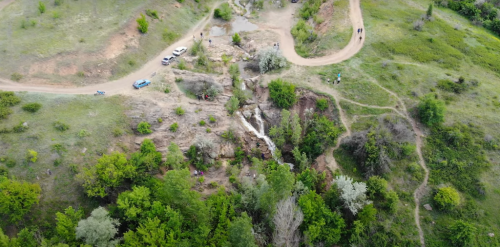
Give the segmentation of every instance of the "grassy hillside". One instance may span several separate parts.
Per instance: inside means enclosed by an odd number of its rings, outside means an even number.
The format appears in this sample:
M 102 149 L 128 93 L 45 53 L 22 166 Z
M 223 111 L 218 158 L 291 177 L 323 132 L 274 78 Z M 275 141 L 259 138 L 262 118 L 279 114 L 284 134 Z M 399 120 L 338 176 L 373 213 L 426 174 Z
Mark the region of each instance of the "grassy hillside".
M 2 161 L 0 167 L 7 168 L 9 174 L 18 179 L 40 184 L 43 192 L 39 208 L 33 211 L 38 217 L 31 217 L 34 222 L 39 217 L 46 217 L 52 223 L 54 210 L 60 210 L 70 205 L 81 204 L 85 205 L 90 201 L 78 199 L 83 195 L 74 179 L 74 175 L 79 169 L 87 164 L 94 164 L 97 158 L 115 148 L 112 144 L 123 138 L 128 128 L 128 120 L 124 114 L 123 97 L 106 97 L 59 95 L 28 93 L 21 93 L 17 94 L 21 100 L 19 104 L 11 108 L 13 112 L 6 120 L 0 120 L 0 129 L 10 128 L 21 123 L 27 123 L 29 129 L 20 133 L 0 133 L 0 157 Z M 33 102 L 40 103 L 42 106 L 38 112 L 34 113 L 27 112 L 21 109 L 23 105 Z M 28 163 L 26 159 L 27 150 L 35 150 L 38 154 L 37 162 Z M 55 121 L 65 124 L 70 128 L 64 131 L 57 130 L 54 126 Z M 14 165 L 8 164 L 8 160 L 15 161 Z M 53 174 L 46 174 L 49 168 Z M 121 144 L 126 148 L 126 142 Z
M 136 69 L 184 34 L 209 11 L 209 2 L 197 3 L 193 1 L 187 1 L 180 5 L 177 1 L 165 1 L 157 0 L 139 1 L 135 0 L 129 1 L 106 0 L 102 1 L 60 1 L 61 5 L 55 5 L 55 1 L 41 1 L 45 6 L 45 13 L 40 13 L 38 0 L 20 0 L 12 3 L 0 12 L 0 19 L 5 20 L 0 23 L 0 36 L 0 76 L 10 79 L 13 72 L 21 73 L 27 81 L 31 78 L 52 83 L 68 83 L 99 82 L 110 77 L 118 78 Z M 146 15 L 146 9 L 157 11 L 158 19 L 146 16 L 149 26 L 148 34 L 140 34 L 135 20 L 142 14 Z

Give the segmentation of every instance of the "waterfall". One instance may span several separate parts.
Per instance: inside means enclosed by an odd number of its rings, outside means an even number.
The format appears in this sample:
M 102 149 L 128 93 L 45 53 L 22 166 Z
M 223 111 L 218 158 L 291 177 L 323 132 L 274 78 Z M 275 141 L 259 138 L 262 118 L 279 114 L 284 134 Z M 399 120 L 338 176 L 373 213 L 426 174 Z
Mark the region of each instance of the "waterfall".
M 265 135 L 264 128 L 264 123 L 261 117 L 261 115 L 258 107 L 256 107 L 255 110 L 255 117 L 257 121 L 258 127 L 259 125 L 259 130 L 255 129 L 249 122 L 247 122 L 243 115 L 238 111 L 239 112 L 236 112 L 240 117 L 243 124 L 247 129 L 248 130 L 252 132 L 260 139 L 264 140 L 270 150 L 273 157 L 280 165 L 284 163 L 280 160 L 275 157 L 274 152 L 276 150 L 276 146 L 269 137 Z M 289 163 L 285 163 L 287 164 L 289 165 L 291 170 L 293 170 L 293 164 Z
M 241 89 L 244 90 L 246 90 L 246 85 L 244 81 L 242 81 L 241 85 Z

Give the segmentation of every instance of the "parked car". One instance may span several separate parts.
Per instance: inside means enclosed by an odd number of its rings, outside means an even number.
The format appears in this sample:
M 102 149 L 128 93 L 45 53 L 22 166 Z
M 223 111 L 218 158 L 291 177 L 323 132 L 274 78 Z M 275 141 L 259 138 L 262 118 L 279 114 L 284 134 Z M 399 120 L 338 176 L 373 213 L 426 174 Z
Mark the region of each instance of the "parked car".
M 137 89 L 139 89 L 143 87 L 147 86 L 152 83 L 151 82 L 151 81 L 144 79 L 140 80 L 138 80 L 134 82 L 133 87 Z
M 299 1 L 297 0 L 291 0 L 292 3 L 297 3 Z
M 167 57 L 163 58 L 162 63 L 164 65 L 169 65 L 175 58 L 175 56 L 165 56 Z
M 179 56 L 187 51 L 187 47 L 180 47 L 176 48 L 173 52 L 173 55 L 178 56 Z

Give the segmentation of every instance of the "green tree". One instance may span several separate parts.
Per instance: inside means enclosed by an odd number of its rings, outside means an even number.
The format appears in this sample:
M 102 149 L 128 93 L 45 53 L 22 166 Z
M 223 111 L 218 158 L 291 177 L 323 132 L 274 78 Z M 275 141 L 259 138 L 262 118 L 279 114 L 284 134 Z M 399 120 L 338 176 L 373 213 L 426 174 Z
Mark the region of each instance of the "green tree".
M 138 30 L 142 33 L 146 33 L 148 32 L 148 28 L 149 24 L 144 15 L 145 14 L 141 14 L 141 17 L 136 20 L 139 26 L 138 25 Z
M 84 243 L 94 246 L 115 246 L 118 242 L 118 240 L 112 240 L 118 232 L 118 227 L 120 224 L 117 219 L 112 219 L 104 208 L 98 207 L 92 211 L 91 215 L 86 219 L 79 221 L 76 230 L 76 239 L 84 239 Z
M 431 5 L 430 3 L 426 13 L 427 17 L 431 17 L 432 15 L 433 9 L 433 5 L 431 2 Z
M 233 96 L 232 96 L 226 104 L 226 108 L 231 115 L 233 115 L 236 110 L 238 110 L 240 102 L 239 101 L 237 97 Z
M 204 245 L 209 229 L 207 225 L 208 219 L 208 212 L 205 203 L 201 199 L 200 193 L 191 189 L 195 182 L 191 178 L 190 172 L 187 168 L 182 170 L 172 170 L 167 172 L 164 178 L 163 188 L 157 192 L 157 198 L 166 205 L 170 205 L 173 208 L 179 210 L 187 223 L 187 227 L 191 229 L 193 237 L 191 239 L 192 242 L 200 245 Z
M 294 105 L 297 101 L 297 98 L 295 92 L 295 85 L 292 84 L 281 79 L 277 79 L 271 81 L 268 86 L 269 88 L 270 96 L 273 101 L 278 107 L 287 109 Z
M 227 230 L 230 224 L 230 219 L 233 219 L 235 216 L 235 211 L 234 207 L 235 203 L 235 199 L 232 195 L 228 195 L 225 191 L 225 187 L 220 187 L 217 193 L 210 196 L 207 200 L 207 205 L 209 209 L 210 225 L 211 231 L 210 229 L 209 237 L 207 243 L 212 246 L 219 246 L 227 241 L 228 236 L 228 232 Z
M 384 197 L 387 192 L 387 188 L 388 184 L 386 180 L 385 179 L 378 176 L 372 176 L 368 179 L 367 184 L 367 188 L 369 197 L 373 199 L 377 196 Z
M 151 206 L 150 197 L 151 192 L 147 187 L 141 186 L 134 186 L 132 191 L 126 191 L 120 194 L 117 200 L 117 204 L 118 208 L 122 211 L 128 221 L 138 221 L 142 218 L 142 214 L 147 211 L 148 211 Z
M 11 244 L 11 241 L 8 236 L 4 234 L 2 229 L 0 227 L 0 247 L 6 247 L 13 246 L 13 244 Z
M 169 219 L 168 221 L 163 222 L 159 219 L 155 217 L 155 219 L 147 218 L 145 222 L 140 224 L 135 232 L 130 230 L 124 234 L 124 242 L 122 246 L 126 247 L 147 246 L 151 246 L 174 247 L 179 246 L 181 229 L 180 215 L 174 211 L 174 217 Z M 167 212 L 171 217 L 171 212 Z M 169 207 L 168 209 L 170 211 L 172 210 Z
M 11 246 L 14 247 L 37 247 L 38 245 L 37 241 L 34 236 L 35 232 L 34 230 L 31 230 L 27 228 L 23 228 L 17 235 L 17 238 Z
M 291 123 L 291 140 L 292 144 L 296 146 L 300 144 L 302 132 L 302 128 L 300 124 L 300 118 L 298 114 L 296 113 L 294 113 Z
M 395 191 L 389 191 L 386 195 L 385 197 L 386 201 L 386 206 L 388 209 L 390 213 L 396 213 L 398 207 L 399 201 L 399 197 Z
M 454 208 L 459 205 L 460 201 L 460 197 L 459 194 L 454 188 L 450 187 L 444 187 L 439 189 L 437 193 L 434 197 L 434 201 L 438 206 L 440 209 L 445 210 L 450 210 Z
M 365 245 L 361 245 L 366 241 L 365 232 L 365 227 L 361 221 L 357 220 L 353 222 L 353 226 L 351 232 L 351 236 L 349 239 L 349 243 L 354 244 L 352 245 L 358 246 L 357 244 L 360 244 L 359 246 L 363 246 Z
M 158 168 L 162 161 L 162 156 L 161 152 L 156 151 L 156 147 L 154 143 L 149 139 L 144 139 L 142 145 L 141 143 L 140 151 L 132 154 L 129 163 L 134 166 L 137 172 L 148 172 L 154 170 Z
M 214 12 L 214 17 L 223 19 L 227 21 L 231 19 L 232 17 L 232 10 L 228 3 L 224 3 L 220 5 L 220 7 L 215 9 Z
M 295 182 L 294 174 L 290 171 L 290 167 L 287 165 L 279 165 L 276 170 L 272 171 L 269 175 L 269 183 L 276 196 L 276 202 L 277 202 L 290 196 Z
M 243 212 L 241 216 L 236 218 L 230 225 L 228 229 L 228 240 L 232 247 L 256 247 L 259 246 L 255 243 L 255 239 L 253 233 L 252 227 L 253 227 L 251 218 L 247 214 L 246 212 Z
M 419 104 L 417 108 L 418 110 L 418 114 L 422 123 L 426 124 L 428 126 L 438 125 L 444 121 L 445 105 L 443 101 L 435 99 L 434 95 L 427 95 Z
M 39 197 L 41 190 L 40 186 L 37 184 L 32 184 L 25 182 L 21 182 L 0 177 L 0 213 L 8 217 L 11 222 L 16 222 L 20 220 L 24 215 L 30 211 L 31 207 L 39 202 Z
M 326 206 L 322 198 L 314 191 L 310 191 L 306 194 L 302 195 L 299 199 L 298 203 L 302 210 L 304 215 L 304 220 L 301 226 L 307 241 L 306 243 L 310 246 L 314 246 L 316 243 L 323 242 L 328 246 L 333 245 L 339 242 L 342 232 L 346 225 L 341 216 L 335 212 L 330 211 Z
M 185 158 L 183 154 L 178 145 L 173 142 L 172 141 L 168 148 L 168 152 L 166 156 L 166 160 L 165 165 L 173 169 L 180 169 L 184 167 L 184 160 Z
M 298 165 L 299 169 L 300 170 L 302 171 L 309 167 L 309 161 L 307 157 L 306 153 L 302 152 L 302 154 L 297 146 L 292 150 L 292 153 L 296 162 L 296 165 Z
M 456 246 L 462 247 L 471 246 L 476 246 L 474 245 L 473 245 L 474 237 L 477 230 L 472 224 L 468 223 L 465 222 L 461 220 L 457 220 L 454 224 L 449 227 L 450 235 L 449 233 L 449 238 L 453 245 Z
M 44 3 L 40 1 L 38 3 L 38 9 L 40 13 L 41 14 L 45 13 L 46 9 L 46 7 Z
M 373 207 L 373 204 L 367 204 L 369 205 L 365 205 L 363 209 L 359 212 L 358 216 L 357 216 L 359 221 L 364 225 L 368 225 L 372 222 L 376 220 L 377 209 Z
M 67 244 L 76 245 L 76 227 L 79 221 L 83 218 L 84 214 L 83 210 L 75 210 L 70 206 L 64 210 L 64 213 L 58 212 L 56 214 L 56 229 L 57 235 L 60 241 L 62 241 Z
M 232 37 L 232 41 L 235 45 L 239 46 L 241 43 L 241 38 L 238 33 L 235 33 Z
M 83 187 L 88 196 L 104 198 L 113 189 L 121 184 L 124 180 L 133 178 L 136 174 L 136 167 L 128 162 L 125 155 L 121 153 L 116 152 L 109 155 L 104 155 L 99 159 L 97 164 L 89 168 L 83 168 L 83 171 L 77 174 L 77 179 L 81 182 Z
M 147 122 L 143 122 L 145 121 L 141 122 L 140 122 L 137 127 L 137 131 L 142 134 L 148 134 L 152 133 L 152 130 L 150 129 L 151 125 Z

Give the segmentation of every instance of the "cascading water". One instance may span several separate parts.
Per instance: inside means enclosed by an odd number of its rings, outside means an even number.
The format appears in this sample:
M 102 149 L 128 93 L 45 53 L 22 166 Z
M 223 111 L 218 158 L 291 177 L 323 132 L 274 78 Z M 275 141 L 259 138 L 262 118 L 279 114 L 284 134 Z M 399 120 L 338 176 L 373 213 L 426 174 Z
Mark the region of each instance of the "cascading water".
M 265 135 L 264 128 L 264 123 L 261 117 L 260 112 L 258 107 L 256 107 L 255 110 L 255 117 L 259 126 L 259 130 L 255 129 L 249 122 L 247 122 L 243 115 L 239 112 L 236 112 L 240 117 L 243 124 L 248 130 L 252 132 L 260 139 L 264 140 L 268 147 L 274 159 L 282 166 L 283 162 L 275 157 L 274 151 L 276 150 L 276 146 L 269 137 Z M 293 170 L 293 164 L 289 163 L 285 163 L 289 165 L 291 170 Z

